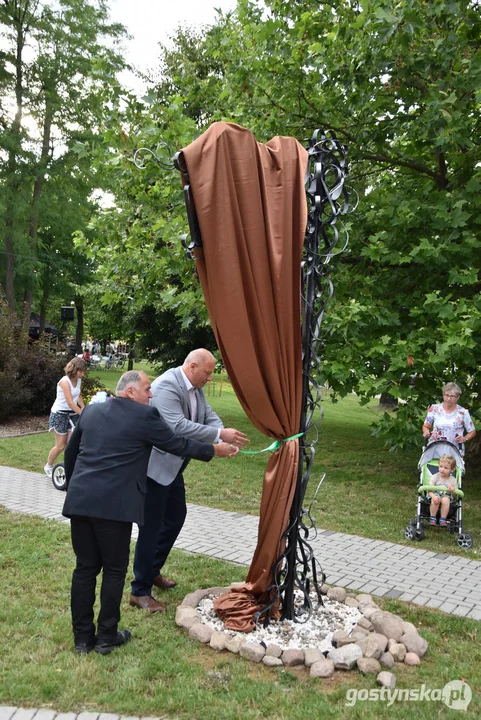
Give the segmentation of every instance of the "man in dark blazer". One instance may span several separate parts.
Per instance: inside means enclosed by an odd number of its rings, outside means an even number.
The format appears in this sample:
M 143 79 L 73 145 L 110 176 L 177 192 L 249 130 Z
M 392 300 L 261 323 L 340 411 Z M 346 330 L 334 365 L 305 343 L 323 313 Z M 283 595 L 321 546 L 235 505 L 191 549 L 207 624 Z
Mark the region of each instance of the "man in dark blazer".
M 85 408 L 65 450 L 65 471 L 69 486 L 62 514 L 70 518 L 72 544 L 76 557 L 76 566 L 72 576 L 71 597 L 72 622 L 76 653 L 83 654 L 93 649 L 102 655 L 129 641 L 131 635 L 128 630 L 118 630 L 121 599 L 128 565 L 132 523 L 143 524 L 147 466 L 151 450 L 154 446 L 179 456 L 208 461 L 214 456 L 226 457 L 236 454 L 237 450 L 232 444 L 223 448 L 176 435 L 160 416 L 156 408 L 148 405 L 152 395 L 150 381 L 144 372 L 131 371 L 123 374 L 117 386 L 116 397 Z M 94 610 L 96 578 L 102 569 L 101 605 L 97 621 L 99 635 L 95 635 Z
M 166 609 L 152 595 L 152 586 L 167 589 L 176 585 L 175 581 L 159 574 L 183 526 L 187 512 L 183 472 L 191 457 L 181 458 L 158 446 L 152 449 L 147 472 L 146 510 L 145 524 L 139 530 L 134 559 L 134 576 L 130 604 L 151 612 L 161 612 Z M 240 447 L 248 442 L 247 435 L 233 428 L 224 428 L 222 421 L 207 402 L 202 388 L 212 377 L 216 362 L 214 356 L 207 349 L 197 349 L 189 353 L 182 366 L 166 371 L 152 383 L 152 402 L 175 433 L 203 442 L 228 443 Z

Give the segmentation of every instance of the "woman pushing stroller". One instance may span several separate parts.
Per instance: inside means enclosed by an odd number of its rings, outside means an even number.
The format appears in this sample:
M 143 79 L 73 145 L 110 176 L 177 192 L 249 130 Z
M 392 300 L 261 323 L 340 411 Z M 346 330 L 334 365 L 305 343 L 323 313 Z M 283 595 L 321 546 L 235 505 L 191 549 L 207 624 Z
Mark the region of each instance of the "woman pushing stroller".
M 457 403 L 462 391 L 456 383 L 450 382 L 443 386 L 443 402 L 431 405 L 428 410 L 422 429 L 424 438 L 429 439 L 429 443 L 434 441 L 445 440 L 451 443 L 464 455 L 464 449 L 465 443 L 473 438 L 476 433 L 469 411 Z

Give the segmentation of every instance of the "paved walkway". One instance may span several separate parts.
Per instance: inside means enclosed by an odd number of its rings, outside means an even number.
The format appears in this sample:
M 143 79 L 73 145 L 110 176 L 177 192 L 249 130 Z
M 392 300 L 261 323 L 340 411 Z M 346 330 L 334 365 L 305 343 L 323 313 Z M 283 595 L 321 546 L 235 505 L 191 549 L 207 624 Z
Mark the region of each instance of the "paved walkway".
M 419 544 L 403 545 L 319 529 L 312 544 L 317 559 L 326 573 L 328 583 L 382 597 L 397 598 L 440 610 L 450 614 L 481 620 L 481 562 L 464 557 L 437 553 L 422 549 Z M 190 504 L 186 522 L 175 547 L 194 553 L 199 553 L 249 566 L 256 545 L 258 518 L 240 513 L 228 512 Z M 64 522 L 68 522 L 61 514 L 65 494 L 57 491 L 45 475 L 0 466 L 0 504 L 12 511 L 36 515 Z M 28 718 L 15 716 L 15 720 L 32 720 Z M 97 720 L 93 716 L 82 720 Z M 62 716 L 59 720 L 73 720 Z M 0 720 L 12 720 L 1 716 Z
M 83 712 L 77 713 L 70 712 L 66 713 L 57 713 L 53 710 L 28 708 L 19 708 L 8 706 L 0 706 L 0 720 L 139 720 L 139 718 L 133 717 L 121 717 L 117 715 L 109 713 Z M 161 720 L 157 718 L 142 718 L 142 720 Z

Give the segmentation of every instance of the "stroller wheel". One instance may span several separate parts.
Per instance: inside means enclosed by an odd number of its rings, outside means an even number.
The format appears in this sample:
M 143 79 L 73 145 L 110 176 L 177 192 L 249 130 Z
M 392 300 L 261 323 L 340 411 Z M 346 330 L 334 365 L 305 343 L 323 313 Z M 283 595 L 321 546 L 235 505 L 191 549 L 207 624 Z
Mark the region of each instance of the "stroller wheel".
M 415 529 L 415 536 L 416 540 L 420 541 L 423 540 L 425 535 L 423 526 L 421 524 L 419 528 L 420 529 Z
M 52 471 L 51 479 L 54 486 L 57 490 L 62 491 L 66 491 L 67 487 L 67 482 L 63 462 L 55 465 Z
M 472 534 L 467 532 L 462 532 L 464 533 L 459 534 L 457 538 L 457 545 L 462 548 L 467 549 L 471 548 L 473 545 L 473 539 Z
M 404 535 L 407 540 L 413 540 L 415 539 L 416 529 L 412 524 L 405 526 L 405 528 Z

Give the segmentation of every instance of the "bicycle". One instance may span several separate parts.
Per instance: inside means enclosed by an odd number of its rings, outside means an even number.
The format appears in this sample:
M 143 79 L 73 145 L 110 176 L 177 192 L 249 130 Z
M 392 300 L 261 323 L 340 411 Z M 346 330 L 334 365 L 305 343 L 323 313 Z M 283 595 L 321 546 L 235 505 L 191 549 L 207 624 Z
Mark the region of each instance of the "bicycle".
M 57 490 L 62 491 L 66 491 L 67 489 L 68 482 L 66 478 L 65 471 L 64 462 L 60 462 L 55 464 L 52 470 L 51 479 L 54 486 Z M 71 418 L 72 413 L 69 413 L 69 422 L 72 432 L 75 426 Z

